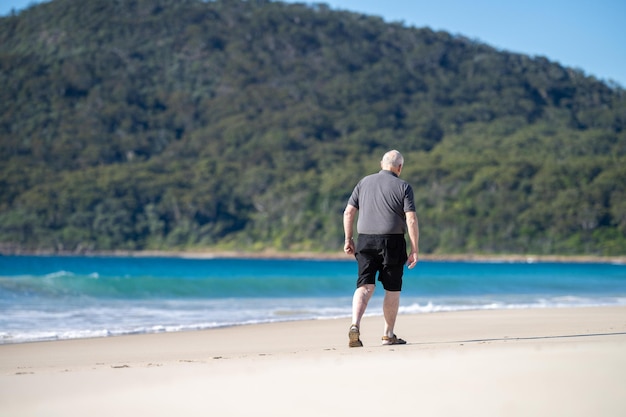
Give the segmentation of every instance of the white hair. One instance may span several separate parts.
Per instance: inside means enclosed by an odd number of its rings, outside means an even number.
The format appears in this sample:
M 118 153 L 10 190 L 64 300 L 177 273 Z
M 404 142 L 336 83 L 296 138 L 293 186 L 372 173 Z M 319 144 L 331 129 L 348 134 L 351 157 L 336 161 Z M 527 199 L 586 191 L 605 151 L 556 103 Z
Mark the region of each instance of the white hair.
M 390 150 L 383 155 L 381 162 L 381 166 L 383 169 L 392 167 L 397 168 L 404 164 L 404 159 L 402 155 L 399 151 L 395 150 Z

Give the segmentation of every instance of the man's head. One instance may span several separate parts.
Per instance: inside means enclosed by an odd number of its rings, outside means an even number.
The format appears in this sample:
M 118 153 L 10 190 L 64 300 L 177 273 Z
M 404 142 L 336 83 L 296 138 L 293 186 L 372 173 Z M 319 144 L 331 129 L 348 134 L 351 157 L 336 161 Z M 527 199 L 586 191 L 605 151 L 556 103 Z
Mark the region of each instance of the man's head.
M 396 150 L 391 150 L 384 154 L 381 163 L 381 168 L 384 170 L 388 170 L 393 172 L 398 175 L 400 175 L 404 161 L 402 154 Z

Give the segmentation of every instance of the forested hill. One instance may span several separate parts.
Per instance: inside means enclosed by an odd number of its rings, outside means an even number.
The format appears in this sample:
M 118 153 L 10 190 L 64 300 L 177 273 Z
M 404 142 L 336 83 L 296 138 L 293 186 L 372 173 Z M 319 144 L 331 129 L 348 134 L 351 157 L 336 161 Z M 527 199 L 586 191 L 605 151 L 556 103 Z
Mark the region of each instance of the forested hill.
M 383 151 L 394 148 L 405 154 L 404 178 L 414 185 L 421 228 L 421 251 L 428 253 L 506 253 L 622 255 L 626 253 L 626 96 L 623 90 L 543 58 L 504 52 L 459 36 L 384 21 L 380 18 L 330 9 L 327 5 L 233 0 L 55 0 L 0 19 L 0 250 L 46 250 L 173 249 L 206 248 L 340 251 L 343 240 L 341 217 L 350 192 L 361 176 L 377 171 Z

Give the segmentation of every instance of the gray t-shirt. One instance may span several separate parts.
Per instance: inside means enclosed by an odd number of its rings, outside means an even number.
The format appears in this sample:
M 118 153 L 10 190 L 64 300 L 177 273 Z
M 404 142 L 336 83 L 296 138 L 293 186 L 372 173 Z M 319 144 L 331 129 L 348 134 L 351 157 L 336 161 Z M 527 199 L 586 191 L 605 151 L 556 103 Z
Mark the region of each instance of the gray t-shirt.
M 392 171 L 382 170 L 380 172 L 364 177 L 355 187 L 347 203 L 359 209 L 357 225 L 357 233 L 362 234 L 404 234 L 406 230 L 406 221 L 405 212 L 416 212 L 412 187 L 405 181 L 399 178 Z

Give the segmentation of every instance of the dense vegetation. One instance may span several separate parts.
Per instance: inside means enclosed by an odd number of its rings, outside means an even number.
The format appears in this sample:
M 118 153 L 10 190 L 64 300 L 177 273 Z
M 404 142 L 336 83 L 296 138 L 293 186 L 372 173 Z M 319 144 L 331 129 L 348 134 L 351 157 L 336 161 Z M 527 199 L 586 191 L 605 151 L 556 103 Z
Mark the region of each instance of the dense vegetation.
M 341 215 L 351 189 L 361 176 L 377 171 L 381 153 L 394 147 L 405 154 L 404 178 L 414 184 L 424 253 L 626 254 L 626 96 L 623 89 L 541 58 L 505 52 L 455 35 L 386 22 L 380 18 L 333 10 L 322 4 L 286 4 L 264 0 L 53 0 L 0 20 L 0 248 L 7 250 L 65 250 L 222 248 L 337 251 L 342 245 Z

